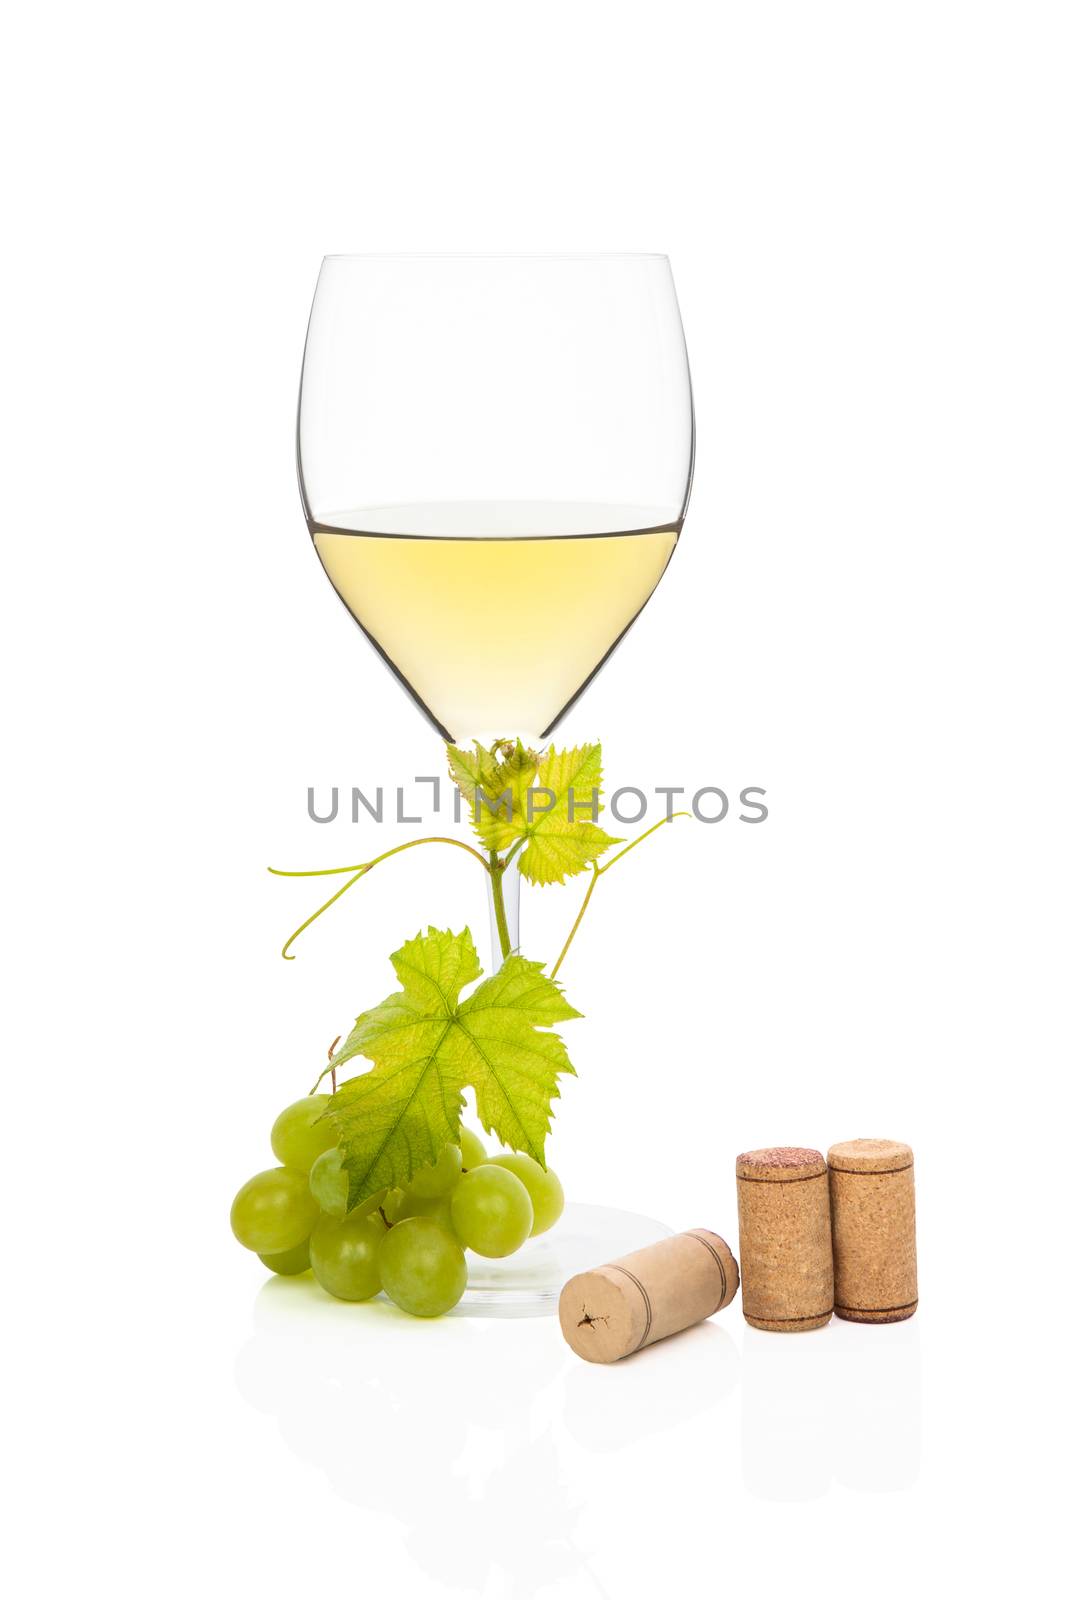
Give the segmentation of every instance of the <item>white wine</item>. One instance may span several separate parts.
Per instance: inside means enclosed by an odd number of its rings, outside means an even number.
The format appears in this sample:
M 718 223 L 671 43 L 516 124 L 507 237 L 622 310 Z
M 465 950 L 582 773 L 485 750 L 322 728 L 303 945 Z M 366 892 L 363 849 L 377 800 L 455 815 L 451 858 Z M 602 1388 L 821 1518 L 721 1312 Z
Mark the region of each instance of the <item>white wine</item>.
M 677 543 L 680 525 L 654 508 L 583 505 L 456 503 L 368 509 L 338 514 L 311 525 L 315 546 L 329 579 L 354 619 L 442 734 L 451 740 L 546 735 L 603 664 L 655 590 Z

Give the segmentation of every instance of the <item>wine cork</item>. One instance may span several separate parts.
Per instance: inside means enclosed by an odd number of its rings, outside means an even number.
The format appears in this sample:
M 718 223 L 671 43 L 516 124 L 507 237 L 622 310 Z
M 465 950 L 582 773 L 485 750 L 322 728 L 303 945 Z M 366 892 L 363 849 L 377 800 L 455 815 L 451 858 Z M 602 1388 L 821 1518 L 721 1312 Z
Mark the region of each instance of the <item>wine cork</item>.
M 737 1262 L 723 1239 L 709 1230 L 694 1229 L 660 1241 L 603 1266 L 577 1275 L 564 1284 L 559 1303 L 559 1318 L 564 1337 L 576 1354 L 593 1363 L 610 1363 L 702 1321 L 730 1303 L 739 1285 Z
M 744 1319 L 755 1328 L 778 1332 L 805 1331 L 825 1326 L 833 1311 L 833 1263 L 826 1161 L 816 1149 L 781 1147 L 757 1150 L 739 1155 L 736 1164 Z
M 913 1315 L 918 1305 L 913 1152 L 907 1144 L 883 1139 L 857 1139 L 836 1144 L 828 1151 L 829 1179 L 833 1242 L 836 1315 L 847 1320 L 870 1323 L 903 1321 Z

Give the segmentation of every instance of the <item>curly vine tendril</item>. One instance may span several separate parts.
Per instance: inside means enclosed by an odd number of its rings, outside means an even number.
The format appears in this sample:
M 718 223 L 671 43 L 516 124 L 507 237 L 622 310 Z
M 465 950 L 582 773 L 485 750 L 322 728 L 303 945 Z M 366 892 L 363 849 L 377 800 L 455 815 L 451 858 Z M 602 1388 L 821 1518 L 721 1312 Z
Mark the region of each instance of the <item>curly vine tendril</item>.
M 348 873 L 353 875 L 289 936 L 282 948 L 281 956 L 289 961 L 296 958 L 288 952 L 297 938 L 356 883 L 382 862 L 405 851 L 427 844 L 445 844 L 462 850 L 471 855 L 491 876 L 491 867 L 482 855 L 464 842 L 445 836 L 428 836 L 396 846 L 367 862 L 333 868 L 302 870 L 297 871 L 268 867 L 268 871 L 277 876 L 292 877 L 313 877 L 339 875 Z

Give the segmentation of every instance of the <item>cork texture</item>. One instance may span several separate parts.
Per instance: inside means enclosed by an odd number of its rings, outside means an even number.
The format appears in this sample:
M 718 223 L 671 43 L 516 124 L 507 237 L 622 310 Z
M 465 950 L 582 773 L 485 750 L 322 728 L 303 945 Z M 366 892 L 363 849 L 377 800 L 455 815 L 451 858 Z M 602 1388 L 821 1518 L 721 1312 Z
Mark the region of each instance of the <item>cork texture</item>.
M 581 1358 L 594 1363 L 611 1363 L 703 1320 L 730 1303 L 737 1291 L 740 1276 L 735 1258 L 724 1240 L 714 1232 L 700 1228 L 672 1236 L 601 1267 L 576 1275 L 565 1284 L 559 1300 L 560 1327 L 569 1345 Z
M 834 1284 L 827 1165 L 819 1151 L 797 1147 L 774 1147 L 740 1154 L 736 1162 L 743 1310 L 746 1321 L 753 1326 L 771 1332 L 804 1332 L 826 1325 L 834 1309 Z
M 905 1320 L 917 1310 L 918 1299 L 913 1152 L 905 1143 L 881 1139 L 856 1139 L 833 1145 L 828 1153 L 829 1179 L 833 1243 L 836 1314 L 846 1320 L 869 1323 L 885 1323 Z

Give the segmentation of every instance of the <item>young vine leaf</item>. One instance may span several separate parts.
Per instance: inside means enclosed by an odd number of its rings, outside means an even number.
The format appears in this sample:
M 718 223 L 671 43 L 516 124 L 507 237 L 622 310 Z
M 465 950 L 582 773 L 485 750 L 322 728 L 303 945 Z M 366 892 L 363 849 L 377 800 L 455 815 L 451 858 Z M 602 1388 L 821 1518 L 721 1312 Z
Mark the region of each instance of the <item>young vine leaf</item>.
M 602 783 L 602 754 L 599 742 L 559 751 L 552 745 L 540 755 L 519 743 L 504 747 L 500 757 L 476 743 L 472 752 L 448 746 L 451 774 L 471 807 L 473 826 L 488 849 L 501 853 L 515 851 L 520 873 L 535 885 L 558 884 L 587 870 L 608 847 L 622 841 L 607 834 L 592 818 L 594 795 Z
M 461 992 L 483 974 L 468 928 L 457 934 L 431 927 L 408 942 L 390 958 L 403 988 L 360 1017 L 331 1064 L 334 1069 L 357 1055 L 373 1061 L 371 1069 L 343 1083 L 329 1101 L 326 1114 L 336 1130 L 349 1177 L 349 1210 L 380 1190 L 405 1184 L 417 1169 L 436 1160 L 444 1145 L 458 1142 L 464 1088 L 474 1089 L 479 1120 L 505 1144 L 544 1163 L 544 1147 L 561 1073 L 574 1073 L 565 1044 L 547 1025 L 581 1015 L 565 1000 L 558 984 L 544 974 L 543 965 L 515 955 L 507 957 L 498 973 L 479 984 L 464 1000 Z
M 508 760 L 510 749 L 508 743 L 488 749 L 476 740 L 472 751 L 465 751 L 454 745 L 446 745 L 449 767 L 453 780 L 473 809 L 476 793 L 480 789 L 486 795 L 494 793 L 494 782 L 499 769 Z M 529 752 L 530 757 L 536 768 L 536 752 Z M 516 741 L 515 750 L 525 750 L 520 741 Z M 504 759 L 499 759 L 495 752 L 500 747 Z
M 486 849 L 503 853 L 518 839 L 515 821 L 525 816 L 528 791 L 537 781 L 539 754 L 523 745 L 521 741 L 506 742 L 490 751 L 475 740 L 473 751 L 465 752 L 454 746 L 447 746 L 450 772 L 470 806 L 472 825 Z

